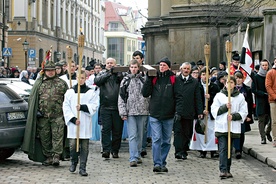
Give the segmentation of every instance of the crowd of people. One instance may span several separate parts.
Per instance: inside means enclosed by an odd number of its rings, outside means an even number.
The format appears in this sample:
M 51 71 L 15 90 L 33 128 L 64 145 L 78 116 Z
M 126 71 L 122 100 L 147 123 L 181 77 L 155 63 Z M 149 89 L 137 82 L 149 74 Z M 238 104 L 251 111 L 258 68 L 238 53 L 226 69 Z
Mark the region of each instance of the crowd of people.
M 145 57 L 140 51 L 135 51 L 132 59 L 129 63 L 129 72 L 124 72 L 119 69 L 114 70 L 117 61 L 113 58 L 107 58 L 104 66 L 98 63 L 88 66 L 78 75 L 76 71 L 78 67 L 73 61 L 69 63 L 47 61 L 42 71 L 38 75 L 30 96 L 28 117 L 22 150 L 27 153 L 31 160 L 41 162 L 46 166 L 51 165 L 58 166 L 61 159 L 71 159 L 70 172 L 75 172 L 79 162 L 79 172 L 80 176 L 87 176 L 86 167 L 89 148 L 89 139 L 94 138 L 101 141 L 103 158 L 110 159 L 110 154 L 114 159 L 119 158 L 123 129 L 126 129 L 129 143 L 129 161 L 130 167 L 136 167 L 143 163 L 142 158 L 147 155 L 147 140 L 151 139 L 152 145 L 153 172 L 168 172 L 166 160 L 171 147 L 171 139 L 173 134 L 174 155 L 177 160 L 188 160 L 188 150 L 197 150 L 199 158 L 206 158 L 209 151 L 211 158 L 219 158 L 219 177 L 222 179 L 234 177 L 231 173 L 231 160 L 232 148 L 234 148 L 235 158 L 241 159 L 243 146 L 246 132 L 250 131 L 250 124 L 254 123 L 254 119 L 258 121 L 261 144 L 266 144 L 266 140 L 273 142 L 273 147 L 276 147 L 276 116 L 272 113 L 276 107 L 276 57 L 272 68 L 269 60 L 263 59 L 251 75 L 245 72 L 240 65 L 240 57 L 237 53 L 233 55 L 231 64 L 228 70 L 225 62 L 220 62 L 218 67 L 206 68 L 204 61 L 192 62 L 184 62 L 177 72 L 171 69 L 172 64 L 168 57 L 164 57 L 158 62 L 159 68 L 154 76 L 146 71 L 140 71 Z M 21 71 L 19 76 L 23 82 L 35 74 Z M 252 77 L 252 86 L 243 84 L 248 74 Z M 203 133 L 198 131 L 196 126 L 204 121 Z M 227 144 L 230 131 L 231 145 Z M 229 145 L 230 149 L 230 159 L 228 155 Z M 78 143 L 79 150 L 75 149 Z

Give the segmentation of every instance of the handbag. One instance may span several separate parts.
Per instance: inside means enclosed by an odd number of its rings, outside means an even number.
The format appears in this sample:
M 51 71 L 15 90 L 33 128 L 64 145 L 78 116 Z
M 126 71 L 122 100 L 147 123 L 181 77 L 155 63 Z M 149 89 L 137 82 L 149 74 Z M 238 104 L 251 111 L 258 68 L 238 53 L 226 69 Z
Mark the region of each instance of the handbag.
M 199 134 L 200 134 L 204 135 L 205 129 L 205 124 L 203 120 L 204 119 L 197 119 L 195 125 L 195 131 Z

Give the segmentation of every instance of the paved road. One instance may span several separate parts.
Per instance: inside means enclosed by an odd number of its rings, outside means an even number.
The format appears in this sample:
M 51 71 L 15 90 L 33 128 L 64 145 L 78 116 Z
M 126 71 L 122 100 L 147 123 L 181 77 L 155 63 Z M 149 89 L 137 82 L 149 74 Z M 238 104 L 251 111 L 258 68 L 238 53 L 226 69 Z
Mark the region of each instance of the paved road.
M 209 158 L 204 159 L 198 158 L 198 153 L 190 150 L 188 159 L 184 161 L 178 161 L 174 159 L 174 150 L 172 146 L 168 159 L 168 166 L 169 172 L 164 174 L 156 174 L 152 172 L 152 159 L 151 155 L 147 155 L 147 158 L 144 158 L 142 164 L 136 168 L 130 168 L 128 160 L 128 142 L 122 142 L 122 149 L 120 153 L 120 158 L 105 160 L 101 158 L 99 142 L 90 142 L 90 151 L 87 169 L 89 176 L 87 177 L 81 177 L 77 172 L 72 174 L 68 170 L 70 164 L 68 161 L 61 162 L 61 166 L 57 168 L 50 166 L 47 167 L 43 166 L 39 163 L 35 163 L 29 160 L 25 154 L 18 150 L 11 158 L 0 164 L 0 184 L 35 183 L 42 184 L 55 183 L 76 183 L 80 184 L 84 183 L 97 184 L 140 184 L 167 183 L 171 184 L 196 183 L 212 183 L 210 184 L 220 183 L 276 183 L 276 180 L 270 175 L 275 175 L 274 169 L 254 159 L 248 155 L 244 155 L 242 160 L 233 159 L 232 173 L 235 178 L 224 180 L 219 180 L 218 160 L 211 159 L 209 154 L 206 156 Z M 257 165 L 251 163 L 253 162 L 258 162 Z

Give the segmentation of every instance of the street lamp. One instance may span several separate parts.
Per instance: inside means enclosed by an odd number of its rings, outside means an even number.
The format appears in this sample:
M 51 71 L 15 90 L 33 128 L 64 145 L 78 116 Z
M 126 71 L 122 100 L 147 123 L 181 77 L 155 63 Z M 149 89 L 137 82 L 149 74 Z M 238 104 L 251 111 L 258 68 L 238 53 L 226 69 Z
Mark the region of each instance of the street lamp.
M 57 62 L 59 62 L 61 58 L 61 53 L 59 52 L 56 53 Z
M 22 43 L 24 52 L 25 52 L 25 69 L 27 69 L 27 54 L 29 46 L 29 44 L 26 40 L 25 38 L 25 41 Z

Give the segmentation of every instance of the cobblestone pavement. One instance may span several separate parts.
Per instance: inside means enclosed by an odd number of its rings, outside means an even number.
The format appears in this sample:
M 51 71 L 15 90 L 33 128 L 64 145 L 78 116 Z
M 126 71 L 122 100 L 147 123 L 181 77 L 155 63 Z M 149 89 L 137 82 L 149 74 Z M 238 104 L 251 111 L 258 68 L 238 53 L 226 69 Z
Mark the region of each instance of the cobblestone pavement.
M 249 155 L 244 155 L 242 159 L 239 160 L 233 159 L 231 171 L 234 177 L 234 178 L 223 180 L 219 180 L 218 161 L 219 160 L 210 158 L 209 152 L 206 159 L 197 158 L 199 152 L 191 151 L 189 153 L 188 159 L 179 161 L 174 159 L 174 149 L 172 146 L 168 159 L 167 158 L 169 173 L 159 174 L 153 173 L 152 169 L 153 169 L 152 159 L 149 147 L 147 157 L 143 159 L 143 163 L 135 168 L 129 167 L 128 155 L 128 145 L 127 141 L 122 142 L 122 147 L 119 154 L 120 158 L 116 159 L 111 158 L 105 161 L 101 156 L 100 151 L 100 142 L 90 142 L 90 151 L 88 161 L 87 171 L 89 175 L 88 177 L 82 177 L 78 174 L 78 170 L 74 173 L 70 173 L 68 169 L 70 165 L 70 161 L 62 161 L 60 167 L 56 168 L 52 166 L 43 166 L 39 163 L 36 163 L 28 160 L 27 155 L 20 151 L 18 151 L 9 159 L 1 163 L 0 164 L 0 184 L 10 184 L 41 183 L 45 184 L 52 183 L 76 183 L 80 184 L 84 183 L 97 184 L 143 184 L 166 183 L 170 184 L 197 183 L 209 183 L 211 184 L 220 183 L 276 183 L 271 179 L 269 180 L 267 176 L 261 173 L 262 167 L 253 167 L 248 160 L 251 159 Z M 271 173 L 267 174 L 275 174 L 271 167 Z

